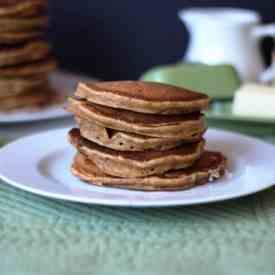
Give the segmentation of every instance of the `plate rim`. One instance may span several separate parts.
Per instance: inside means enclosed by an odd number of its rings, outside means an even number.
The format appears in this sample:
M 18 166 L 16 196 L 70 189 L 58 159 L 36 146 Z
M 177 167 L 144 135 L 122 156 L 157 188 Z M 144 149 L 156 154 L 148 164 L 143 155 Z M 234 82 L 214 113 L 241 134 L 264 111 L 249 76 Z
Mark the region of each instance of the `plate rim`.
M 129 208 L 127 207 L 136 208 L 156 208 L 188 206 L 209 204 L 229 201 L 234 199 L 238 199 L 249 196 L 268 189 L 274 187 L 275 183 L 265 185 L 261 188 L 256 189 L 248 191 L 238 195 L 231 195 L 221 196 L 218 198 L 209 199 L 201 200 L 197 200 L 193 199 L 192 201 L 184 202 L 184 203 L 180 200 L 176 200 L 165 202 L 156 201 L 146 202 L 141 202 L 133 203 L 129 201 L 119 200 L 112 201 L 107 199 L 93 199 L 93 200 L 86 198 L 73 197 L 70 195 L 64 195 L 55 193 L 51 193 L 46 191 L 39 191 L 38 189 L 34 189 L 30 188 L 25 185 L 19 184 L 0 175 L 0 179 L 6 184 L 23 191 L 32 194 L 36 195 L 43 198 L 58 200 L 68 202 L 78 203 L 90 205 L 109 206 L 118 207 L 122 207 Z M 172 192 L 177 192 L 176 190 Z
M 100 198 L 76 197 L 71 194 L 63 194 L 46 191 L 38 188 L 33 188 L 23 183 L 17 182 L 13 180 L 8 178 L 0 172 L 0 178 L 4 183 L 29 193 L 37 195 L 51 199 L 60 200 L 70 202 L 87 204 L 94 205 L 100 205 L 120 207 L 150 208 L 153 207 L 169 207 L 199 205 L 236 199 L 255 194 L 256 193 L 270 188 L 275 185 L 275 183 L 267 183 L 259 185 L 253 189 L 247 189 L 246 191 L 239 194 L 232 193 L 217 197 L 200 199 L 193 199 L 189 201 L 182 202 L 184 201 L 177 199 L 169 199 L 166 201 L 139 201 L 134 203 L 130 200 L 123 200 L 119 199 L 115 200 Z M 13 145 L 20 141 L 21 142 L 26 139 L 39 137 L 49 133 L 58 132 L 66 132 L 71 128 L 67 127 L 57 129 L 40 131 L 39 133 L 34 134 L 30 134 L 18 139 L 11 142 L 5 145 L 0 149 L 0 153 L 8 147 Z M 260 142 L 262 144 L 274 147 L 274 145 L 270 143 L 257 138 L 242 134 L 225 130 L 214 128 L 210 128 L 210 129 L 221 133 L 235 135 L 244 138 L 248 138 L 252 141 Z M 172 191 L 175 192 L 180 192 L 178 191 Z

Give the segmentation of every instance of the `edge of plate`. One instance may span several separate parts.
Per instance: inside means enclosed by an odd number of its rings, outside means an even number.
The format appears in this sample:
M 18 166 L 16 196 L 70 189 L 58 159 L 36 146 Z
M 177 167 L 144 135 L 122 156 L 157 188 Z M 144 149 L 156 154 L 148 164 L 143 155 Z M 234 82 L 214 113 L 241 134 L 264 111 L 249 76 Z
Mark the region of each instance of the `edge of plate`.
M 66 201 L 81 203 L 92 204 L 104 205 L 108 206 L 127 207 L 142 207 L 146 208 L 153 207 L 171 207 L 182 206 L 195 205 L 218 202 L 235 199 L 254 194 L 260 191 L 263 191 L 275 185 L 275 183 L 267 183 L 262 185 L 257 188 L 250 190 L 239 195 L 225 195 L 218 198 L 203 199 L 203 200 L 196 199 L 191 201 L 182 201 L 178 199 L 174 200 L 168 200 L 164 202 L 154 201 L 145 202 L 143 201 L 137 201 L 133 202 L 130 200 L 115 200 L 111 201 L 107 199 L 96 199 L 75 197 L 70 195 L 54 193 L 43 191 L 20 184 L 9 179 L 4 175 L 2 175 L 0 170 L 0 179 L 7 184 L 24 191 L 44 197 Z M 66 132 L 71 128 L 65 127 L 60 129 L 50 130 L 45 130 L 35 134 L 31 134 L 23 137 L 5 145 L 0 149 L 0 152 L 7 149 L 7 147 L 12 146 L 17 142 L 25 139 L 34 138 L 37 136 L 42 136 L 51 132 Z M 232 135 L 239 136 L 253 140 L 269 146 L 275 146 L 258 138 L 257 138 L 246 135 L 225 130 L 218 129 L 214 128 L 209 128 L 212 130 L 223 133 Z

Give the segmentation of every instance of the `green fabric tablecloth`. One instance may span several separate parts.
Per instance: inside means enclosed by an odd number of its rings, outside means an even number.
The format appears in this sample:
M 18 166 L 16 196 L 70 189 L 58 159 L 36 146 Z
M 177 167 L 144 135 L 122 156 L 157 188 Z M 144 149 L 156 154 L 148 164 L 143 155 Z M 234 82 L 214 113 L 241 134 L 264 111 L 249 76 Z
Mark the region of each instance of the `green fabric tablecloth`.
M 275 189 L 270 189 L 248 197 L 226 202 L 198 206 L 155 209 L 141 209 L 117 208 L 76 204 L 47 199 L 18 190 L 0 182 L 0 274 L 59 274 L 166 274 L 247 275 L 261 274 L 270 275 L 275 275 Z M 221 126 L 226 129 L 237 130 L 261 137 L 271 142 L 275 142 L 275 128 L 258 125 L 249 126 L 210 122 L 210 126 Z

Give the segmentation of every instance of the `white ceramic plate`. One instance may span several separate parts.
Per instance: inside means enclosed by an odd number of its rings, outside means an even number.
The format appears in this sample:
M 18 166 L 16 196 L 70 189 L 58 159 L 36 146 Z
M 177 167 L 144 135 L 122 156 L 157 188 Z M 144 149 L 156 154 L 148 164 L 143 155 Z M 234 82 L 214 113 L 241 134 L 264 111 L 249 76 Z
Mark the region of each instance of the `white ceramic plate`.
M 272 186 L 275 182 L 275 147 L 253 138 L 214 129 L 208 130 L 206 137 L 209 149 L 222 151 L 229 159 L 229 171 L 227 175 L 216 182 L 194 188 L 189 190 L 172 192 L 142 192 L 87 185 L 70 174 L 70 167 L 75 150 L 68 144 L 66 136 L 69 129 L 60 129 L 26 137 L 9 144 L 0 150 L 0 178 L 10 184 L 21 189 L 44 196 L 52 198 L 85 203 L 119 206 L 148 207 L 187 205 L 214 202 L 235 198 L 254 193 Z
M 64 104 L 56 104 L 56 105 L 37 111 L 25 111 L 27 110 L 8 112 L 0 112 L 0 123 L 18 123 L 36 121 L 48 119 L 53 119 L 71 116 L 72 115 L 64 110 Z M 58 92 L 65 96 L 72 95 L 79 80 L 84 80 L 93 80 L 92 79 L 74 74 L 70 73 L 66 73 L 61 71 L 57 71 L 52 73 L 49 77 L 50 83 L 54 88 L 58 90 Z

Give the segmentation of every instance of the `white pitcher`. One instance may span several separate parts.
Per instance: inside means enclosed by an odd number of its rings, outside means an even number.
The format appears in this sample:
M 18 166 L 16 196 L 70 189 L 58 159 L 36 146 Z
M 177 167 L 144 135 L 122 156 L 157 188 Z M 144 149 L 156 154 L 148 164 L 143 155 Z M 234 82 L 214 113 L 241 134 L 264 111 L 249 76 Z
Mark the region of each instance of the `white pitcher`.
M 264 25 L 260 25 L 261 21 L 261 17 L 257 12 L 250 10 L 230 8 L 191 8 L 179 12 L 179 17 L 185 24 L 190 34 L 190 40 L 184 60 L 191 62 L 200 62 L 210 64 L 232 64 L 238 71 L 242 79 L 246 81 L 251 81 L 259 79 L 264 70 L 263 59 L 259 46 L 259 39 L 265 36 L 271 36 L 275 37 L 275 24 Z

